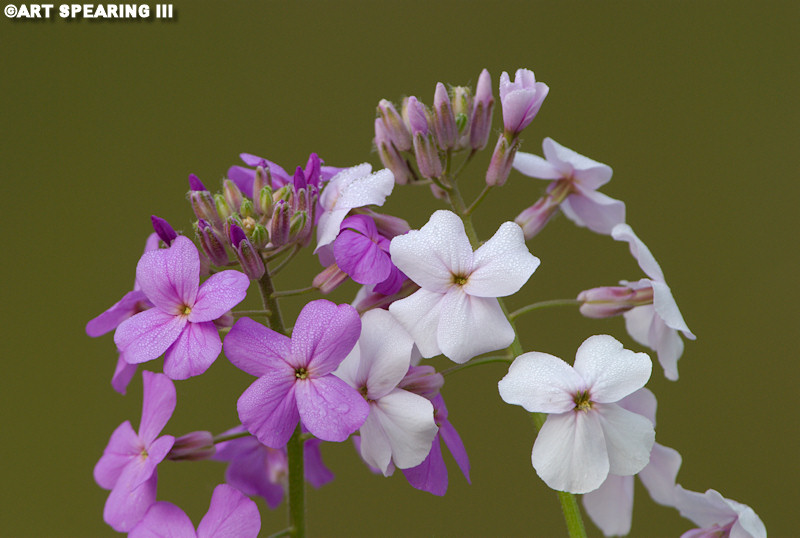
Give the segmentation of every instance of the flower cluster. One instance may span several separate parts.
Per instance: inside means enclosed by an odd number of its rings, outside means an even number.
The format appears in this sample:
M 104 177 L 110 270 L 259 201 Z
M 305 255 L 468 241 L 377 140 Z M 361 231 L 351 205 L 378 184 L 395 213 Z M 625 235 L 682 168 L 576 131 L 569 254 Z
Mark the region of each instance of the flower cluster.
M 152 216 L 153 230 L 137 266 L 133 290 L 85 326 L 92 338 L 113 331 L 118 358 L 111 386 L 124 395 L 138 365 L 163 357 L 163 373 L 143 372 L 143 410 L 138 432 L 126 420 L 114 431 L 93 473 L 97 484 L 110 491 L 103 514 L 111 528 L 137 536 L 257 536 L 261 523 L 257 506 L 248 496 L 261 496 L 271 510 L 288 498 L 290 526 L 277 535 L 304 536 L 306 527 L 303 490 L 306 481 L 319 488 L 335 478 L 322 459 L 322 445 L 352 440 L 366 467 L 387 478 L 398 468 L 412 487 L 439 496 L 448 490 L 448 472 L 441 449 L 444 443 L 468 483 L 472 464 L 445 405 L 445 375 L 488 362 L 505 362 L 510 368 L 498 385 L 500 399 L 531 412 L 538 430 L 530 462 L 546 486 L 558 491 L 572 535 L 580 536 L 580 514 L 571 494 L 582 494 L 586 512 L 605 535 L 626 535 L 632 526 L 633 476 L 638 475 L 655 502 L 673 507 L 701 527 L 683 536 L 766 536 L 765 528 L 752 510 L 709 489 L 704 496 L 676 485 L 681 455 L 655 441 L 655 395 L 646 387 L 653 366 L 648 354 L 627 349 L 612 335 L 592 335 L 579 346 L 573 365 L 542 351 L 527 351 L 511 321 L 529 310 L 566 301 L 543 301 L 509 313 L 503 300 L 524 288 L 541 263 L 525 243 L 543 230 L 559 209 L 577 225 L 626 243 L 647 278 L 583 291 L 571 303 L 590 319 L 623 315 L 632 341 L 655 351 L 668 379 L 675 380 L 684 337 L 694 339 L 652 254 L 625 221 L 625 204 L 596 191 L 611 180 L 612 168 L 544 138 L 543 157 L 518 151 L 522 134 L 538 114 L 550 89 L 528 69 L 517 69 L 513 80 L 504 71 L 498 84 L 503 126 L 484 174 L 483 191 L 467 206 L 459 187 L 459 172 L 489 143 L 495 99 L 488 70 L 481 71 L 476 87 L 436 85 L 431 108 L 412 95 L 398 105 L 381 99 L 376 111 L 374 145 L 385 168 L 376 171 L 367 163 L 342 168 L 326 166 L 314 152 L 292 175 L 273 161 L 242 152 L 244 166 L 233 165 L 215 194 L 190 174 L 188 198 L 195 216 L 194 239 L 178 234 L 166 220 Z M 235 407 L 239 421 L 219 435 L 201 429 L 182 436 L 161 435 L 178 403 L 175 381 L 206 374 L 222 351 L 232 365 L 256 378 L 238 394 L 219 400 Z M 181 508 L 157 498 L 157 467 L 166 460 L 226 461 L 225 482 L 214 489 L 209 510 L 196 529 Z M 512 169 L 549 182 L 540 198 L 511 221 L 502 222 L 488 240 L 479 239 L 472 217 L 486 195 L 507 183 Z M 428 185 L 439 206 L 424 225 L 414 230 L 399 216 L 377 212 L 397 185 Z M 277 275 L 310 246 L 324 269 L 304 289 L 279 289 Z M 349 281 L 361 285 L 350 304 L 337 304 L 321 297 Z M 284 301 L 314 293 L 291 325 L 286 323 L 280 308 Z M 264 309 L 256 311 L 233 310 L 256 288 Z

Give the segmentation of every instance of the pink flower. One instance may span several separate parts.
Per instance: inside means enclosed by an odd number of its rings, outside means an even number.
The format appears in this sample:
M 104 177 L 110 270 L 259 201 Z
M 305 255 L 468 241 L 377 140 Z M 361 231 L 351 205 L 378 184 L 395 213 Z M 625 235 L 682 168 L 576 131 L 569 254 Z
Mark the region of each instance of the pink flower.
M 511 82 L 507 72 L 501 73 L 499 90 L 505 131 L 512 139 L 530 124 L 535 117 L 549 91 L 549 87 L 544 83 L 536 82 L 534 74 L 530 69 L 518 69 L 515 74 L 514 82 Z
M 257 538 L 261 525 L 260 516 L 256 504 L 234 488 L 226 484 L 220 484 L 214 490 L 208 511 L 202 519 L 196 531 L 189 517 L 178 507 L 168 502 L 158 502 L 152 505 L 143 519 L 129 534 L 129 538 L 158 538 L 162 537 L 179 538 Z
M 503 223 L 493 237 L 473 252 L 460 218 L 450 211 L 439 210 L 434 213 L 427 224 L 417 231 L 413 230 L 392 240 L 390 250 L 393 264 L 422 288 L 409 297 L 392 303 L 389 309 L 414 339 L 423 357 L 432 357 L 441 353 L 456 362 L 462 363 L 481 353 L 507 347 L 514 340 L 514 331 L 500 308 L 497 298 L 515 293 L 522 287 L 539 265 L 539 260 L 527 250 L 520 227 L 510 222 Z
M 101 487 L 111 491 L 104 508 L 104 520 L 117 531 L 124 532 L 133 528 L 155 501 L 157 480 L 156 467 L 167 455 L 174 443 L 174 437 L 168 435 L 157 437 L 172 415 L 176 404 L 176 394 L 173 382 L 166 375 L 144 371 L 143 376 L 143 410 L 138 435 L 133 429 L 129 421 L 125 421 L 114 431 L 104 452 L 94 469 L 94 478 Z
M 155 359 L 165 353 L 164 373 L 172 379 L 184 379 L 204 373 L 218 356 L 222 347 L 218 331 L 213 322 L 244 299 L 249 282 L 248 277 L 239 271 L 229 270 L 214 274 L 200 287 L 199 282 L 200 264 L 198 250 L 188 238 L 179 235 L 170 248 L 144 253 L 137 266 L 137 280 L 144 294 L 154 307 L 125 320 L 117 329 L 114 340 L 128 364 L 137 364 Z
M 767 538 L 767 532 L 763 523 L 755 512 L 748 506 L 723 497 L 720 493 L 712 489 L 707 490 L 704 494 L 686 490 L 678 485 L 675 492 L 676 506 L 682 515 L 701 527 L 684 533 L 681 538 Z
M 552 181 L 548 187 L 546 196 L 518 216 L 516 221 L 524 230 L 528 240 L 541 230 L 559 207 L 567 217 L 579 226 L 586 227 L 598 233 L 609 234 L 614 225 L 625 222 L 625 204 L 596 191 L 609 181 L 612 175 L 612 169 L 608 166 L 588 158 L 559 144 L 548 137 L 543 140 L 544 159 L 536 155 L 518 151 L 512 166 L 523 174 L 531 177 Z
M 239 398 L 237 408 L 242 424 L 265 445 L 272 448 L 281 448 L 286 445 L 299 421 L 315 436 L 323 440 L 341 442 L 362 425 L 369 412 L 369 405 L 358 392 L 332 373 L 355 345 L 362 327 L 357 312 L 350 305 L 337 305 L 327 300 L 316 300 L 307 304 L 299 314 L 290 339 L 246 317 L 238 321 L 227 336 L 224 345 L 226 355 L 235 366 L 259 378 Z
M 501 397 L 506 403 L 520 405 L 528 411 L 549 414 L 535 441 L 532 453 L 532 464 L 537 473 L 551 489 L 575 493 L 584 493 L 597 489 L 606 479 L 609 473 L 621 476 L 634 475 L 647 465 L 655 435 L 652 423 L 644 417 L 626 410 L 616 402 L 644 386 L 650 376 L 652 366 L 648 355 L 625 350 L 617 340 L 607 335 L 597 335 L 589 338 L 579 347 L 573 367 L 557 357 L 539 352 L 524 353 L 514 360 L 507 375 L 497 384 Z

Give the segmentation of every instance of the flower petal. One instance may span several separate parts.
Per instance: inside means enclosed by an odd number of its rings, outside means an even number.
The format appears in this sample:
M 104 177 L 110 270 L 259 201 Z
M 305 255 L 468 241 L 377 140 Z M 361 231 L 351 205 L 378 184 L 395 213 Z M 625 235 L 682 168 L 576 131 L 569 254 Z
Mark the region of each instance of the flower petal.
M 595 404 L 594 411 L 600 418 L 608 454 L 610 473 L 623 476 L 635 474 L 642 470 L 649 462 L 651 450 L 654 442 L 655 434 L 652 423 L 646 418 L 626 410 L 614 403 L 608 404 Z
M 648 465 L 637 474 L 653 500 L 661 505 L 675 506 L 675 492 L 676 478 L 682 462 L 680 454 L 673 449 L 654 442 Z
M 348 229 L 343 229 L 334 242 L 334 254 L 337 265 L 355 281 L 362 284 L 376 284 L 382 282 L 389 277 L 392 267 L 389 257 L 371 238 Z
M 458 433 L 449 421 L 445 420 L 439 424 L 439 436 L 444 442 L 462 472 L 468 483 L 471 483 L 469 474 L 470 466 L 469 459 L 464 445 Z
M 101 314 L 88 322 L 86 326 L 86 332 L 89 337 L 97 337 L 107 333 L 114 329 L 125 320 L 142 310 L 141 305 L 149 302 L 143 292 L 139 291 L 132 291 L 125 294 L 118 302 Z
M 609 463 L 603 431 L 596 413 L 571 411 L 566 413 L 549 415 L 537 437 L 532 450 L 532 464 L 538 475 L 552 489 L 574 493 L 586 493 L 598 488 L 607 477 L 609 470 Z
M 684 336 L 692 340 L 696 340 L 696 336 L 690 331 L 683 318 L 673 297 L 670 289 L 665 282 L 652 282 L 654 296 L 653 303 L 656 313 L 663 320 L 667 327 L 682 332 Z
M 138 436 L 134 431 L 129 421 L 125 421 L 117 427 L 111 436 L 102 456 L 95 466 L 93 472 L 95 481 L 104 489 L 111 490 L 119 479 L 127 464 L 140 454 L 143 446 Z
M 260 515 L 256 504 L 236 489 L 226 484 L 220 484 L 214 490 L 208 511 L 201 521 L 197 529 L 197 538 L 256 538 L 261 526 Z
M 632 476 L 619 476 L 610 474 L 599 488 L 583 495 L 582 501 L 588 515 L 605 536 L 625 536 L 630 533 L 632 518 L 634 485 Z
M 222 343 L 220 339 L 218 330 L 212 321 L 196 323 L 187 323 L 181 333 L 176 340 L 165 353 L 164 373 L 172 379 L 181 380 L 204 373 L 216 359 L 222 350 Z
M 334 479 L 334 475 L 325 465 L 322 459 L 320 449 L 321 441 L 318 439 L 310 439 L 305 441 L 303 446 L 304 452 L 304 472 L 306 481 L 316 488 L 321 487 Z
M 569 175 L 573 176 L 584 187 L 591 190 L 596 189 L 606 183 L 611 179 L 613 173 L 611 167 L 584 156 L 560 144 L 548 137 L 543 142 L 543 149 L 545 156 L 549 162 L 558 163 L 556 166 L 568 166 L 572 171 Z
M 114 390 L 123 395 L 125 395 L 127 387 L 137 370 L 138 366 L 134 364 L 130 364 L 124 359 L 123 355 L 119 355 L 116 367 L 112 377 L 111 383 Z
M 562 178 L 562 174 L 560 170 L 551 163 L 544 159 L 536 155 L 524 152 L 517 152 L 514 158 L 513 167 L 521 173 L 530 177 L 549 180 L 554 180 Z
M 127 362 L 131 364 L 137 364 L 155 359 L 162 355 L 178 338 L 187 322 L 184 316 L 171 315 L 157 308 L 152 308 L 129 318 L 120 324 L 114 335 L 115 343 Z
M 448 484 L 448 475 L 446 466 L 442 455 L 441 446 L 438 435 L 433 440 L 429 454 L 421 464 L 415 467 L 401 470 L 408 481 L 414 488 L 425 491 L 438 496 L 443 496 L 446 492 Z
M 429 221 L 419 230 L 412 230 L 403 235 L 394 237 L 391 242 L 390 251 L 392 262 L 412 280 L 426 290 L 443 293 L 453 285 L 453 275 L 461 275 L 465 277 L 473 270 L 473 253 L 460 218 L 450 211 L 438 210 L 431 216 Z
M 166 375 L 145 371 L 143 371 L 143 406 L 142 417 L 139 429 L 139 436 L 146 447 L 150 446 L 163 429 L 171 417 L 176 406 L 176 392 L 174 384 Z
M 505 348 L 513 342 L 515 335 L 514 330 L 506 318 L 496 298 L 488 298 L 471 296 L 455 286 L 443 297 L 437 339 L 443 354 L 455 362 L 462 363 L 482 353 Z
M 308 368 L 312 377 L 321 377 L 335 370 L 356 344 L 361 330 L 361 323 L 357 311 L 351 306 L 346 304 L 338 305 L 326 300 L 315 300 L 305 305 L 297 319 L 292 332 L 291 349 L 292 366 Z
M 394 185 L 394 175 L 389 169 L 382 169 L 370 174 L 371 167 L 363 164 L 352 168 L 344 170 L 331 179 L 331 183 L 341 181 L 341 185 L 338 198 L 335 204 L 335 208 L 355 208 L 370 205 L 382 206 L 386 199 L 392 192 Z
M 517 292 L 528 280 L 540 263 L 539 259 L 531 254 L 526 246 L 522 230 L 518 224 L 511 222 L 504 222 L 494 235 L 474 252 L 473 263 L 473 269 L 463 289 L 467 294 L 482 297 L 503 297 Z
M 589 388 L 592 401 L 600 403 L 615 402 L 643 387 L 650 377 L 652 366 L 649 356 L 644 353 L 637 353 L 623 348 L 621 343 L 609 335 L 596 335 L 588 338 L 583 342 L 577 351 L 574 366 L 575 371 L 585 380 Z
M 611 231 L 611 235 L 615 240 L 628 242 L 630 251 L 633 256 L 637 261 L 643 271 L 653 280 L 664 282 L 665 281 L 663 273 L 659 265 L 646 245 L 638 238 L 629 225 L 625 224 L 617 224 Z
M 561 208 L 565 215 L 579 226 L 584 226 L 597 233 L 608 235 L 615 226 L 625 222 L 625 206 L 624 202 L 617 200 L 597 191 L 585 189 L 581 189 L 570 195 L 561 203 Z
M 257 495 L 264 498 L 268 506 L 272 509 L 276 508 L 282 501 L 284 494 L 283 484 L 280 479 L 281 474 L 285 474 L 286 462 L 285 453 L 280 449 L 272 449 L 262 444 L 255 438 L 251 436 L 244 438 L 240 438 L 218 444 L 214 459 L 230 462 L 225 472 L 226 482 L 248 495 Z M 236 428 L 225 433 L 235 433 Z M 241 426 L 238 431 L 246 431 Z M 275 464 L 278 460 L 282 464 Z
M 574 395 L 586 389 L 586 383 L 574 369 L 564 361 L 554 356 L 538 352 L 529 352 L 517 357 L 511 365 L 507 374 L 498 384 L 500 396 L 507 404 L 520 405 L 529 412 L 560 413 L 570 412 L 575 406 Z
M 128 538 L 196 538 L 195 530 L 191 521 L 184 511 L 172 503 L 161 501 L 150 506 L 142 520 L 128 533 Z
M 196 300 L 188 317 L 189 321 L 195 323 L 199 322 L 212 321 L 220 317 L 230 310 L 244 299 L 250 282 L 248 277 L 243 273 L 233 270 L 226 270 L 212 275 L 199 288 Z
M 389 311 L 378 309 L 374 309 L 365 313 L 362 318 L 362 330 L 358 345 L 361 354 L 360 362 L 365 364 L 368 372 L 366 380 L 368 390 L 367 397 L 374 400 L 383 397 L 395 388 L 407 373 L 410 365 L 411 353 L 414 343 L 411 337 Z
M 393 302 L 389 307 L 390 312 L 412 337 L 423 357 L 429 358 L 441 353 L 438 341 L 438 328 L 442 302 L 444 298 L 443 294 L 420 289 L 407 298 Z
M 291 354 L 291 340 L 287 337 L 276 332 L 249 318 L 242 318 L 235 323 L 226 337 L 224 343 L 225 354 L 236 367 L 252 375 L 260 377 L 269 371 L 282 368 Z
M 251 384 L 238 399 L 237 406 L 238 415 L 242 423 L 248 431 L 257 437 L 259 441 L 269 447 L 277 449 L 284 447 L 291 436 L 300 418 L 295 399 L 295 385 L 296 377 L 294 371 L 287 365 L 284 369 L 267 372 Z
M 425 398 L 401 389 L 395 389 L 372 404 L 370 416 L 375 416 L 388 441 L 392 460 L 397 468 L 403 469 L 413 467 L 423 462 L 430 450 L 432 441 L 438 430 L 434 420 L 432 403 Z M 367 432 L 362 431 L 362 454 L 368 462 L 369 442 Z M 385 466 L 378 466 L 385 472 Z
M 136 280 L 147 297 L 154 305 L 165 311 L 175 314 L 182 313 L 183 307 L 194 304 L 197 295 L 200 268 L 199 255 L 197 249 L 192 241 L 184 236 L 178 236 L 173 242 L 169 249 L 150 251 L 143 254 L 137 265 Z
M 369 406 L 360 393 L 335 376 L 330 374 L 319 378 L 300 380 L 295 384 L 295 390 L 297 406 L 303 425 L 315 436 L 323 440 L 338 442 L 344 441 L 352 433 L 359 429 L 369 414 Z
M 103 514 L 104 521 L 119 532 L 126 532 L 131 530 L 144 516 L 150 506 L 156 501 L 157 475 L 155 469 L 143 462 L 136 465 L 129 465 L 124 471 L 106 501 Z

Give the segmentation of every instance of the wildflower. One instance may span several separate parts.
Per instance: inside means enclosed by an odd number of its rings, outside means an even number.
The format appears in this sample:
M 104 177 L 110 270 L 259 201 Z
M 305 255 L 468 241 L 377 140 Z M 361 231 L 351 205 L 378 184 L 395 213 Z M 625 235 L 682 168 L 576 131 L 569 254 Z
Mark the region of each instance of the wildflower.
M 707 490 L 704 494 L 686 490 L 678 485 L 675 492 L 676 500 L 676 505 L 682 516 L 703 527 L 685 532 L 680 538 L 704 538 L 709 537 L 730 538 L 766 538 L 767 532 L 763 523 L 756 513 L 748 506 L 723 497 L 720 493 L 712 489 Z

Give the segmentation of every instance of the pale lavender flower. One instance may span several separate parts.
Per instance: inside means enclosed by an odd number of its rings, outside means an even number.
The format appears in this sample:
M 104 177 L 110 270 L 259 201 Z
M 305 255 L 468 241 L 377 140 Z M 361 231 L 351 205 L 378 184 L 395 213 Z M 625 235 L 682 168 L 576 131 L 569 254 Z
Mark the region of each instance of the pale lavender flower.
M 218 443 L 214 459 L 229 462 L 225 475 L 226 482 L 246 494 L 262 496 L 271 509 L 276 508 L 283 500 L 288 478 L 288 460 L 285 448 L 275 449 L 262 444 L 254 436 L 248 436 Z M 321 456 L 319 439 L 309 439 L 303 442 L 305 480 L 317 489 L 334 479 L 333 473 L 324 465 Z M 242 425 L 223 433 L 225 435 L 246 431 Z
M 390 473 L 390 463 L 401 469 L 417 466 L 425 459 L 431 448 L 431 443 L 437 431 L 433 406 L 425 397 L 397 387 L 409 369 L 413 344 L 411 338 L 388 311 L 382 310 L 372 310 L 363 314 L 361 334 L 357 344 L 335 371 L 336 375 L 361 393 L 369 405 L 369 414 L 360 430 L 360 453 L 365 462 L 379 469 L 387 477 Z
M 432 357 L 441 353 L 459 364 L 481 353 L 507 347 L 514 340 L 514 331 L 500 308 L 497 298 L 513 294 L 521 288 L 539 265 L 539 260 L 527 250 L 520 227 L 510 222 L 503 223 L 493 237 L 473 252 L 460 217 L 449 211 L 439 210 L 434 213 L 427 224 L 417 231 L 413 230 L 392 240 L 390 250 L 393 263 L 422 288 L 409 297 L 392 303 L 390 310 L 414 339 L 423 357 Z
M 165 354 L 164 373 L 173 379 L 184 379 L 201 374 L 211 365 L 220 353 L 222 346 L 218 331 L 213 322 L 244 299 L 249 282 L 248 277 L 239 271 L 229 270 L 216 273 L 199 286 L 200 262 L 197 247 L 187 238 L 179 235 L 170 248 L 144 253 L 137 266 L 137 279 L 145 295 L 155 306 L 126 320 L 116 329 L 115 342 L 128 364 L 137 364 L 158 358 L 161 354 Z
M 725 498 L 717 490 L 709 489 L 703 494 L 687 490 L 678 485 L 675 492 L 676 506 L 682 515 L 701 527 L 684 533 L 680 538 L 767 538 L 766 528 L 757 514 L 747 505 Z
M 472 108 L 470 122 L 469 143 L 473 150 L 481 150 L 487 145 L 489 136 L 491 132 L 492 115 L 494 104 L 494 99 L 491 86 L 491 77 L 487 69 L 483 69 L 479 76 L 474 99 L 472 102 Z M 459 107 L 467 113 L 469 107 L 465 105 L 470 101 L 462 91 L 461 97 L 457 91 L 455 102 L 455 109 L 459 111 Z
M 605 482 L 597 489 L 583 495 L 582 500 L 587 514 L 606 536 L 627 535 L 630 531 L 632 520 L 634 483 L 633 476 L 621 476 L 609 474 Z M 649 463 L 637 474 L 654 501 L 665 506 L 675 506 L 675 480 L 681 464 L 681 455 L 673 449 L 654 443 L 650 455 Z M 648 389 L 642 388 L 619 401 L 618 405 L 622 408 L 645 417 L 655 426 L 656 398 Z
M 94 478 L 101 487 L 111 491 L 104 508 L 104 521 L 119 532 L 129 531 L 139 522 L 156 498 L 157 476 L 156 467 L 167 455 L 174 443 L 174 437 L 167 435 L 157 437 L 172 415 L 176 404 L 176 394 L 173 382 L 166 375 L 143 371 L 143 405 L 142 416 L 138 433 L 134 432 L 129 420 L 123 423 L 114 431 L 104 452 L 94 469 Z
M 615 240 L 628 242 L 631 253 L 648 277 L 635 282 L 621 281 L 622 284 L 634 290 L 652 288 L 653 298 L 652 304 L 635 307 L 623 314 L 628 332 L 635 341 L 656 351 L 666 378 L 672 380 L 678 380 L 677 362 L 683 353 L 684 343 L 678 334 L 679 330 L 688 339 L 695 340 L 695 336 L 689 329 L 680 312 L 669 287 L 666 283 L 661 268 L 647 247 L 635 234 L 628 224 L 619 224 L 610 233 Z
M 549 87 L 541 82 L 536 82 L 534 73 L 527 69 L 518 69 L 515 74 L 514 82 L 511 82 L 507 72 L 501 73 L 499 89 L 505 132 L 509 138 L 514 138 L 533 121 L 549 91 Z
M 93 337 L 98 337 L 115 329 L 125 320 L 154 306 L 141 290 L 139 283 L 135 280 L 133 290 L 125 294 L 118 302 L 101 314 L 88 322 L 85 329 L 88 336 Z M 120 354 L 111 382 L 112 386 L 118 393 L 125 394 L 130 381 L 135 374 L 137 366 L 130 364 Z M 159 249 L 159 237 L 155 232 L 148 236 L 145 247 L 144 253 Z
M 341 442 L 361 426 L 369 413 L 369 406 L 359 393 L 332 373 L 355 345 L 360 333 L 361 325 L 357 312 L 350 305 L 337 305 L 327 300 L 317 300 L 309 303 L 303 308 L 294 326 L 291 339 L 247 318 L 240 319 L 233 327 L 224 342 L 226 356 L 239 368 L 259 378 L 239 398 L 237 408 L 242 424 L 264 444 L 272 448 L 281 448 L 286 445 L 299 421 L 315 436 L 324 440 Z
M 549 414 L 535 441 L 532 453 L 532 464 L 537 473 L 551 489 L 575 493 L 585 493 L 598 488 L 606 479 L 609 473 L 622 476 L 635 474 L 647 465 L 655 435 L 652 423 L 644 417 L 626 410 L 616 402 L 644 386 L 650 376 L 652 366 L 648 355 L 627 350 L 617 340 L 607 335 L 597 335 L 589 338 L 579 347 L 573 367 L 557 357 L 539 352 L 524 353 L 514 360 L 507 375 L 497 384 L 501 397 L 506 403 L 520 405 L 528 411 Z
M 180 508 L 169 502 L 158 502 L 152 505 L 143 519 L 129 534 L 130 538 L 257 538 L 261 525 L 260 515 L 256 504 L 236 489 L 226 484 L 220 484 L 214 490 L 208 511 L 202 519 L 196 531 L 190 519 Z
M 529 239 L 542 228 L 559 207 L 567 217 L 579 226 L 586 227 L 598 233 L 609 234 L 614 226 L 625 222 L 625 204 L 596 191 L 611 179 L 612 169 L 608 166 L 588 158 L 559 144 L 548 137 L 543 140 L 544 159 L 536 155 L 523 152 L 518 152 L 513 161 L 513 167 L 524 175 L 535 178 L 551 180 L 544 199 L 521 213 L 516 220 L 526 231 L 525 236 Z
M 440 496 L 445 495 L 448 485 L 448 472 L 442 455 L 441 446 L 442 441 L 451 453 L 467 482 L 471 483 L 469 473 L 470 465 L 467 453 L 459 434 L 448 420 L 448 412 L 443 397 L 439 393 L 431 399 L 434 409 L 434 420 L 439 429 L 433 439 L 429 453 L 425 460 L 418 466 L 407 469 L 402 469 L 403 474 L 413 487 Z
M 389 254 L 390 246 L 390 240 L 379 234 L 375 222 L 370 218 L 364 215 L 355 215 L 345 219 L 341 225 L 341 231 L 333 243 L 335 260 L 339 268 L 346 273 L 356 282 L 363 284 L 375 284 L 374 291 L 386 295 L 390 295 L 397 292 L 406 278 L 392 262 Z
M 357 166 L 345 169 L 330 180 L 320 195 L 320 201 L 323 211 L 317 225 L 317 245 L 315 252 L 319 251 L 321 247 L 333 242 L 340 232 L 340 226 L 350 210 L 354 208 L 370 205 L 383 205 L 387 196 L 392 192 L 394 185 L 394 176 L 390 170 L 385 169 L 372 173 L 372 168 L 370 164 L 364 163 Z

